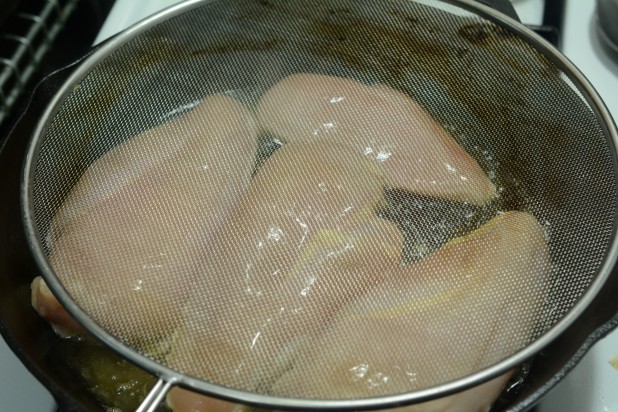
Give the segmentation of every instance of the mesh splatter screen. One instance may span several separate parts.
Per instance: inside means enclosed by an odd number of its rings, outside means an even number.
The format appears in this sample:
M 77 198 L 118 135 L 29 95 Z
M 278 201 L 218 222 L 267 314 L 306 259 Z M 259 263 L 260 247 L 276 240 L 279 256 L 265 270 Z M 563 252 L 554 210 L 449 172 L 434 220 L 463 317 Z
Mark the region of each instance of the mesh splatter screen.
M 184 374 L 231 388 L 283 398 L 357 399 L 409 393 L 466 377 L 513 356 L 540 337 L 570 312 L 596 277 L 611 246 L 616 196 L 614 147 L 605 125 L 574 79 L 515 32 L 465 10 L 436 1 L 219 1 L 205 3 L 151 26 L 100 59 L 60 98 L 33 154 L 30 195 L 34 225 L 53 271 L 46 280 L 60 283 L 70 299 L 119 343 Z

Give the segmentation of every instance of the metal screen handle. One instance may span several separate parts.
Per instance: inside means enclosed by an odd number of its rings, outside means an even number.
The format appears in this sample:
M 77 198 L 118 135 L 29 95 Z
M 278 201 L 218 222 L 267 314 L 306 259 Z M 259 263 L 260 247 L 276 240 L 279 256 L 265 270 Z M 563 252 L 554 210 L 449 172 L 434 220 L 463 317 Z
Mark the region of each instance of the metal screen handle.
M 139 407 L 135 412 L 154 412 L 172 386 L 172 381 L 167 381 L 162 378 L 160 378 Z

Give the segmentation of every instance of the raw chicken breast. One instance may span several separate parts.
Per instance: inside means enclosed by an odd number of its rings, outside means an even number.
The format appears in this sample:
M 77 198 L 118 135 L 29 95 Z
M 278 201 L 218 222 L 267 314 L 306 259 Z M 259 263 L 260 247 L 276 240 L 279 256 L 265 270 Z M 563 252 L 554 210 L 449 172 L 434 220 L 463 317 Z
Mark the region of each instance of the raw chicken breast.
M 64 337 L 74 336 L 78 335 L 83 336 L 84 332 L 81 326 L 66 310 L 55 297 L 41 276 L 37 276 L 33 281 L 31 285 L 31 303 L 38 313 L 43 318 L 51 324 L 57 334 Z
M 271 387 L 270 393 L 277 396 L 346 399 L 403 393 L 431 386 L 465 376 L 493 364 L 523 348 L 531 337 L 543 298 L 549 269 L 548 249 L 542 228 L 530 214 L 522 212 L 508 212 L 495 218 L 466 237 L 453 240 L 427 259 L 398 270 L 400 276 L 392 276 L 342 309 L 319 338 L 296 356 L 294 366 Z M 500 393 L 508 374 L 477 388 L 434 401 L 404 408 L 411 412 L 446 412 L 487 410 Z
M 472 157 L 419 105 L 405 94 L 383 85 L 371 86 L 349 79 L 310 74 L 296 74 L 283 79 L 263 95 L 257 106 L 256 115 L 261 131 L 273 134 L 286 142 L 305 141 L 321 138 L 348 145 L 378 164 L 389 185 L 409 190 L 422 195 L 438 197 L 481 205 L 493 199 L 495 195 L 495 187 Z
M 196 264 L 248 185 L 256 155 L 256 126 L 251 114 L 237 101 L 223 95 L 214 95 L 204 99 L 196 108 L 177 118 L 147 131 L 121 144 L 101 157 L 88 168 L 61 206 L 52 223 L 49 239 L 51 264 L 66 288 L 78 304 L 103 327 L 125 340 L 136 344 L 144 335 L 151 343 L 167 335 L 180 323 L 182 306 L 196 281 Z M 33 284 L 33 306 L 65 334 L 75 333 L 75 324 L 66 321 L 63 309 L 39 278 Z
M 402 235 L 395 225 L 376 216 L 374 209 L 383 199 L 381 180 L 375 167 L 362 156 L 331 142 L 291 143 L 278 150 L 260 169 L 247 192 L 201 268 L 206 283 L 198 288 L 189 306 L 187 323 L 178 332 L 168 363 L 181 371 L 219 383 L 248 390 L 258 390 L 269 385 L 287 367 L 295 352 L 351 297 L 362 293 L 399 265 L 403 244 Z M 169 398 L 179 411 L 190 410 L 179 407 L 189 403 L 184 396 L 194 396 L 176 389 Z M 202 410 L 218 410 L 204 399 Z

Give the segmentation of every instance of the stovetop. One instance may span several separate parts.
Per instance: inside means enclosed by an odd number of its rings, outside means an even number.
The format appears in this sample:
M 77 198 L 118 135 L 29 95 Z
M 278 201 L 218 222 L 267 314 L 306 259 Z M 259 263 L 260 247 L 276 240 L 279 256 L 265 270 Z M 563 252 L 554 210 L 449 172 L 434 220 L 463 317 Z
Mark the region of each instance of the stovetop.
M 618 361 L 618 330 L 597 343 L 581 362 L 544 400 L 538 408 L 538 412 L 618 412 L 618 371 L 611 363 Z M 604 50 L 597 35 L 597 23 L 594 0 L 566 0 L 561 46 L 562 51 L 589 80 L 596 89 L 615 118 L 618 118 L 618 62 L 611 59 Z M 53 400 L 47 392 L 30 374 L 10 351 L 2 339 L 0 341 L 0 411 L 48 412 L 56 410 Z M 151 0 L 147 2 L 137 2 L 130 0 L 117 0 L 94 43 L 101 41 L 144 17 L 175 3 L 180 0 Z M 525 24 L 540 25 L 543 19 L 544 0 L 511 0 L 521 19 Z

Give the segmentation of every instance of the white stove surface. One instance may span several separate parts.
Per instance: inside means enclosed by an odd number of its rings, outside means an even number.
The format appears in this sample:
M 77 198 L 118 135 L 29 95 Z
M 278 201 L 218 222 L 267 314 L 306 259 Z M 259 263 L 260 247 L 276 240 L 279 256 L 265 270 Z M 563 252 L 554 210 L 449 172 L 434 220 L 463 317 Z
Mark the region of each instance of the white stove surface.
M 618 330 L 597 343 L 581 362 L 545 399 L 539 407 L 539 412 L 618 412 L 618 371 L 609 362 L 618 359 Z M 605 53 L 596 34 L 597 20 L 595 13 L 595 2 L 591 0 L 566 0 L 566 9 L 562 42 L 562 51 L 588 79 L 596 89 L 615 118 L 618 119 L 618 62 L 611 60 Z M 12 353 L 4 341 L 0 338 L 0 411 L 49 412 L 56 410 L 53 399 Z M 146 2 L 127 0 L 117 0 L 96 41 L 101 41 L 145 17 L 164 8 L 180 2 L 180 0 L 151 0 Z M 512 0 L 521 20 L 530 24 L 540 24 L 544 0 Z

